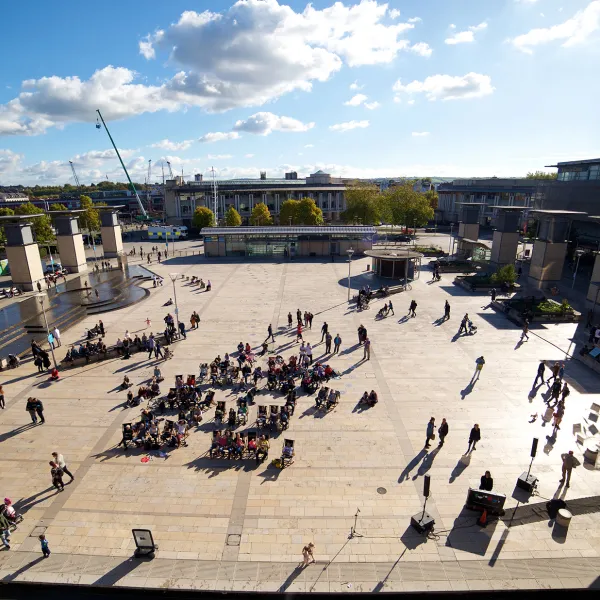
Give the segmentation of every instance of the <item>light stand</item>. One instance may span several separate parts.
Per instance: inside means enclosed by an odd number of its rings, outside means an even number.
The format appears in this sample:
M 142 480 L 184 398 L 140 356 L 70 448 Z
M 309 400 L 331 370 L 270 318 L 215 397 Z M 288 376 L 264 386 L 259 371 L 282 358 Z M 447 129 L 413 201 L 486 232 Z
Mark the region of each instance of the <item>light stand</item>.
M 427 533 L 433 529 L 435 524 L 435 520 L 430 514 L 426 512 L 426 504 L 428 497 L 430 494 L 430 476 L 425 474 L 424 481 L 424 488 L 423 492 L 424 498 L 424 504 L 422 513 L 418 513 L 411 517 L 411 526 L 420 533 Z
M 50 341 L 50 333 L 46 313 L 44 302 L 46 296 L 43 292 L 39 294 L 36 294 L 40 302 L 43 314 L 47 336 L 47 340 L 48 340 L 52 356 L 54 367 L 57 371 L 58 368 L 55 356 L 53 342 Z
M 351 264 L 352 256 L 354 252 L 353 248 L 349 248 L 347 251 L 348 257 L 348 263 L 349 267 L 348 274 L 348 302 L 350 302 L 350 288 L 351 268 Z
M 348 538 L 348 539 L 352 539 L 356 537 L 364 537 L 360 534 L 356 532 L 357 518 L 360 512 L 360 508 L 357 508 L 357 512 L 355 513 L 355 517 L 354 526 L 351 527 L 350 534 Z
M 519 477 L 517 481 L 517 487 L 522 489 L 530 493 L 532 493 L 536 487 L 539 480 L 535 476 L 530 474 L 533 461 L 536 455 L 537 450 L 538 438 L 534 438 L 533 441 L 531 451 L 531 459 L 528 471 L 522 473 Z
M 180 336 L 179 320 L 179 316 L 178 318 L 179 312 L 176 291 L 176 287 L 175 283 L 179 273 L 169 273 L 169 275 L 172 281 L 173 285 L 174 295 L 175 307 L 175 311 L 177 323 L 177 330 L 176 334 Z

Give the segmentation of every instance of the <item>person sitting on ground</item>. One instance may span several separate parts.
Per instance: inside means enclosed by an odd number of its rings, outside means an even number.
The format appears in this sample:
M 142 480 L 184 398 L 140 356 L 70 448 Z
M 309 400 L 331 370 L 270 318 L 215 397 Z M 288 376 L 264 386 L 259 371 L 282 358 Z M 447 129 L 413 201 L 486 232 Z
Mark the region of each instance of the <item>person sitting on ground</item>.
M 127 389 L 132 385 L 128 376 L 126 374 L 123 379 L 123 381 L 120 387 L 121 387 L 122 390 Z
M 59 379 L 59 373 L 55 366 L 51 371 L 51 375 L 50 379 L 53 381 L 55 381 Z
M 493 487 L 493 480 L 491 476 L 490 471 L 486 471 L 484 475 L 481 477 L 480 484 L 480 489 L 487 491 L 492 491 Z
M 72 363 L 74 360 L 71 349 L 68 349 L 63 362 Z
M 158 383 L 162 382 L 165 379 L 162 377 L 162 373 L 160 368 L 158 367 L 160 366 L 155 366 L 154 368 L 153 375 Z
M 369 404 L 369 393 L 366 391 L 365 391 L 359 401 L 359 405 L 364 404 Z
M 373 390 L 372 389 L 368 397 L 368 402 L 369 406 L 374 406 L 378 401 L 378 397 L 377 393 Z

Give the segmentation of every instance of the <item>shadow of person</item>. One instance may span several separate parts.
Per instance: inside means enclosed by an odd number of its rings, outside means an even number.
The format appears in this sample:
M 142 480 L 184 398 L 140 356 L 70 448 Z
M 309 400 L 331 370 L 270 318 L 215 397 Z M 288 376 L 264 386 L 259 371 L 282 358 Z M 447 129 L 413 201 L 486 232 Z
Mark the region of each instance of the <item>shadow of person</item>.
M 462 400 L 463 399 L 464 400 L 466 396 L 470 394 L 473 390 L 474 386 L 474 382 L 472 379 L 467 386 L 460 392 Z
M 399 483 L 401 483 L 407 479 L 411 472 L 421 461 L 427 454 L 427 450 L 424 448 L 410 461 L 402 472 L 398 480 Z
M 549 455 L 553 448 L 556 441 L 556 431 L 555 431 L 550 435 L 546 436 L 547 442 L 544 446 L 543 451 L 546 455 Z
M 516 345 L 515 344 L 514 350 L 516 350 L 520 348 L 523 344 L 524 342 L 523 338 L 520 338 Z
M 282 584 L 278 591 L 280 593 L 285 592 L 291 585 L 300 575 L 304 570 L 301 564 L 296 566 L 286 579 Z
M 419 467 L 417 473 L 411 479 L 415 480 L 420 476 L 424 476 L 431 467 L 435 459 L 441 448 L 439 446 L 436 448 L 425 457 L 423 461 Z
M 409 318 L 409 316 L 407 315 L 405 315 L 397 321 L 399 322 L 397 323 L 402 324 L 408 322 Z
M 459 460 L 453 470 L 451 474 L 449 479 L 449 483 L 453 483 L 462 473 L 470 464 L 471 458 L 471 454 L 464 454 Z
M 442 316 L 434 321 L 432 324 L 437 327 L 444 323 L 446 320 L 444 316 Z

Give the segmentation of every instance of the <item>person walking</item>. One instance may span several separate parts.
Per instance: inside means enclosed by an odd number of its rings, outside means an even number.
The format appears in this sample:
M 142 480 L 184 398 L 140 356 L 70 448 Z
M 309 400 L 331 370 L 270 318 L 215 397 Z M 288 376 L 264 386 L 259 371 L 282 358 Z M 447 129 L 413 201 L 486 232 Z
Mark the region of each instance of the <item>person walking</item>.
M 481 436 L 481 432 L 478 424 L 474 424 L 474 425 L 470 432 L 468 445 L 468 449 L 466 454 L 472 450 L 476 450 L 476 443 L 480 440 Z
M 301 339 L 303 342 L 302 329 L 302 325 L 300 320 L 299 319 L 297 327 L 297 331 L 296 342 L 299 342 Z
M 181 320 L 179 323 L 179 327 L 180 335 L 185 339 L 187 339 L 186 331 L 185 329 L 185 325 Z
M 483 356 L 481 356 L 476 359 L 476 366 L 475 371 L 472 378 L 471 383 L 473 383 L 479 379 L 482 370 L 485 363 L 485 360 Z
M 362 345 L 366 336 L 366 330 L 362 324 L 361 324 L 358 329 L 358 339 L 359 345 Z
M 40 418 L 41 424 L 45 424 L 45 419 L 43 414 L 44 408 L 42 401 L 36 398 L 34 399 L 35 405 L 35 410 L 39 418 Z
M 558 377 L 560 369 L 560 364 L 559 362 L 555 362 L 552 367 L 552 374 L 548 379 L 546 382 L 549 388 L 550 381 L 552 380 L 556 380 Z
M 327 353 L 331 353 L 331 347 L 333 339 L 330 333 L 328 331 L 325 337 L 325 352 Z
M 364 353 L 363 360 L 370 360 L 371 348 L 371 342 L 369 338 L 365 336 L 364 343 Z
M 27 399 L 26 406 L 26 411 L 29 412 L 31 419 L 33 424 L 37 424 L 37 419 L 35 398 L 30 397 Z
M 309 365 L 313 363 L 313 353 L 312 348 L 310 343 L 307 343 L 306 346 L 305 351 L 306 349 L 306 355 L 309 361 Z
M 164 356 L 162 352 L 162 348 L 160 342 L 157 340 L 156 340 L 154 348 L 155 357 L 157 360 L 159 356 L 162 358 L 164 358 Z
M 560 365 L 558 373 L 558 377 L 561 382 L 564 378 L 564 363 L 560 363 Z
M 570 389 L 568 386 L 567 382 L 565 382 L 561 392 L 561 399 L 564 404 L 566 400 L 566 399 L 570 394 Z M 1 385 L 0 387 L 0 392 L 1 390 Z
M 580 465 L 579 461 L 574 455 L 573 451 L 571 449 L 568 453 L 564 453 L 561 455 L 562 461 L 562 478 L 560 479 L 560 483 L 566 482 L 566 488 L 570 487 L 570 482 L 572 469 Z
M 391 313 L 395 316 L 395 315 L 392 302 L 391 303 L 391 299 L 388 304 L 388 308 Z
M 322 343 L 324 339 L 328 332 L 328 326 L 327 322 L 324 322 L 322 326 L 321 331 L 322 335 L 321 342 Z
M 6 550 L 10 550 L 10 537 L 11 533 L 10 530 L 11 524 L 4 513 L 5 512 L 0 512 L 0 538 Z
M 553 400 L 558 403 L 558 399 L 561 392 L 561 384 L 560 380 L 557 379 L 557 380 L 553 382 L 552 386 L 550 389 L 550 398 L 547 398 L 549 399 L 545 401 L 549 406 L 552 400 Z
M 464 317 L 462 318 L 458 332 L 457 336 L 458 335 L 460 336 L 463 331 L 467 334 L 467 326 L 469 319 L 468 313 L 465 313 Z
M 273 333 L 272 325 L 271 322 L 268 326 L 268 334 L 265 340 L 266 341 L 268 341 L 270 337 L 274 343 L 275 341 L 275 339 Z
M 40 534 L 38 538 L 41 544 L 41 550 L 44 558 L 48 558 L 50 556 L 51 552 L 49 548 L 49 544 L 44 534 Z
M 98 325 L 100 329 L 100 331 L 101 337 L 105 337 L 105 332 L 104 325 L 102 321 L 103 320 L 99 320 Z
M 523 324 L 522 332 L 520 340 L 521 340 L 521 343 L 525 337 L 526 338 L 528 342 L 529 338 L 528 334 L 529 328 L 529 320 L 527 319 L 526 318 Z
M 449 303 L 447 299 L 445 302 L 444 309 L 444 321 L 449 320 L 450 318 L 450 312 L 451 308 Z
M 309 329 L 312 329 L 312 323 L 314 316 L 310 311 L 308 314 L 308 325 Z
M 544 383 L 544 379 L 545 365 L 544 361 L 541 361 L 538 367 L 536 378 L 535 378 L 533 386 L 535 388 L 537 384 L 538 379 L 541 379 L 541 383 Z
M 297 323 L 301 324 L 303 323 L 302 318 L 302 313 L 299 308 L 298 308 L 296 312 Z
M 74 475 L 69 470 L 63 455 L 56 452 L 53 452 L 52 454 L 54 461 L 63 472 L 70 476 L 70 481 L 72 481 L 75 479 Z
M 151 359 L 153 352 L 154 354 L 155 344 L 155 339 L 152 333 L 151 334 L 147 341 L 147 348 L 149 352 L 148 359 Z
M 149 328 L 151 325 L 151 320 L 148 316 L 145 322 L 146 322 L 146 328 Z
M 5 397 L 3 387 L 4 386 L 0 385 L 0 409 L 5 409 Z
M 496 298 L 497 292 L 495 288 L 492 288 L 491 293 L 491 303 L 495 302 Z
M 308 545 L 304 546 L 302 550 L 303 559 L 302 568 L 306 567 L 309 563 L 315 563 L 316 561 L 314 557 L 314 545 L 311 541 Z
M 444 444 L 445 437 L 448 435 L 449 431 L 449 427 L 445 417 L 444 419 L 443 417 L 440 427 L 438 428 L 439 440 L 439 447 L 443 446 Z
M 429 422 L 426 428 L 426 439 L 424 447 L 429 449 L 430 445 L 430 441 L 434 439 L 435 439 L 434 427 L 435 425 L 435 418 L 431 417 Z
M 293 324 L 293 319 L 292 314 L 290 311 L 288 314 L 288 327 L 291 328 Z
M 336 335 L 336 336 L 333 341 L 334 341 L 334 354 L 339 352 L 342 341 L 341 337 L 340 336 L 338 332 Z M 0 385 L 0 389 L 1 391 L 1 387 Z
M 416 317 L 416 314 L 417 302 L 413 299 L 410 304 L 409 309 L 409 316 L 414 317 L 412 318 Z
M 56 342 L 58 348 L 59 347 L 61 346 L 60 332 L 57 326 L 56 325 L 52 333 L 52 334 Z
M 64 483 L 62 479 L 63 472 L 57 464 L 53 461 L 48 461 L 51 468 L 51 477 L 53 486 L 59 491 L 64 491 Z

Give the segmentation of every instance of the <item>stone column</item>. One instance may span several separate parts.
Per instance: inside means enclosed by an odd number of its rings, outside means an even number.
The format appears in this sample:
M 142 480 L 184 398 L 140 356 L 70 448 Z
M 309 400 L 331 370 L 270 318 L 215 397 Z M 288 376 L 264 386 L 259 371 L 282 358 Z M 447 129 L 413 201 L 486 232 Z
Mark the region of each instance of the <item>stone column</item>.
M 121 228 L 117 219 L 117 213 L 112 211 L 105 211 L 100 211 L 101 223 L 101 233 L 104 255 L 107 258 L 114 258 L 123 252 L 123 246 Z
M 528 281 L 529 285 L 539 288 L 547 287 L 558 284 L 561 279 L 567 247 L 567 238 L 569 226 L 569 220 L 562 218 L 551 217 L 540 220 L 538 238 L 534 243 L 530 265 Z
M 491 262 L 497 267 L 515 263 L 519 240 L 518 228 L 520 215 L 518 211 L 508 211 L 499 209 L 499 213 L 496 223 L 496 229 L 493 234 L 493 240 L 491 254 Z
M 592 274 L 586 298 L 586 305 L 588 309 L 593 309 L 595 315 L 600 309 L 600 252 L 595 252 L 595 260 Z
M 480 206 L 473 206 L 463 205 L 459 224 L 458 235 L 458 239 L 468 239 L 476 241 L 478 240 L 479 232 L 479 220 Z
M 62 266 L 66 268 L 71 272 L 76 273 L 87 271 L 87 265 L 82 234 L 80 233 L 77 218 L 74 214 L 56 217 L 55 224 L 57 231 L 57 239 L 58 251 Z
M 4 224 L 7 241 L 6 246 L 6 252 L 13 284 L 26 291 L 33 291 L 37 289 L 37 282 L 45 283 L 42 263 L 40 257 L 38 244 L 34 242 L 31 224 L 25 222 L 9 223 Z

